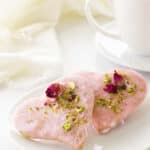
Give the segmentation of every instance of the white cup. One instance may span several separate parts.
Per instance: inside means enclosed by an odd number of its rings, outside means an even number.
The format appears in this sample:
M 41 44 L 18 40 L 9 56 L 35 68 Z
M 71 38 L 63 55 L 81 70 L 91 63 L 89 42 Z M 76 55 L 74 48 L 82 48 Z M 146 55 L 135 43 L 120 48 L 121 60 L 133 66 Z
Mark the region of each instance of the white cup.
M 131 51 L 137 54 L 140 54 L 146 56 L 150 56 L 150 0 L 113 0 L 114 17 L 117 24 L 119 28 L 119 34 L 116 34 L 112 33 L 105 28 L 103 28 L 103 26 L 98 24 L 92 15 L 90 8 L 90 5 L 92 0 L 86 0 L 86 10 L 85 8 L 87 18 L 90 23 L 95 26 L 98 31 L 107 36 L 113 38 L 118 39 L 126 43 Z

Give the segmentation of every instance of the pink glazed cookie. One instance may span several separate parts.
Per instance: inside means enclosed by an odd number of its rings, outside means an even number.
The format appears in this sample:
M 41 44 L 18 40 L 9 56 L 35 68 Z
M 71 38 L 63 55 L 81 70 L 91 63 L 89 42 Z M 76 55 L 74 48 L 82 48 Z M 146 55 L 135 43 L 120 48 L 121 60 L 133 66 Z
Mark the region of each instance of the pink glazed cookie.
M 102 86 L 96 91 L 95 96 L 95 105 L 93 113 L 93 124 L 95 129 L 100 133 L 105 133 L 109 131 L 120 124 L 123 124 L 126 118 L 136 110 L 137 108 L 143 101 L 146 95 L 147 91 L 147 86 L 146 82 L 141 75 L 134 71 L 130 70 L 120 70 L 118 69 L 113 72 L 109 72 L 101 75 L 99 77 L 99 84 Z
M 141 75 L 134 71 L 130 70 L 121 69 L 117 69 L 117 70 L 110 72 L 102 74 L 91 72 L 83 72 L 71 75 L 51 84 L 45 91 L 47 97 L 39 99 L 40 98 L 25 101 L 17 107 L 14 113 L 14 125 L 17 131 L 22 135 L 32 140 L 41 139 L 52 140 L 64 143 L 68 145 L 77 150 L 81 150 L 88 136 L 88 130 L 92 127 L 99 133 L 105 133 L 109 131 L 120 124 L 123 124 L 125 120 L 142 102 L 146 96 L 147 88 L 146 82 Z
M 81 74 L 75 74 L 65 78 L 54 83 L 50 85 L 46 91 L 47 98 L 39 99 L 33 99 L 25 101 L 20 105 L 16 108 L 14 119 L 15 124 L 15 128 L 24 136 L 31 139 L 42 139 L 55 140 L 66 144 L 78 150 L 82 148 L 88 135 L 88 129 L 92 119 L 92 115 L 94 104 L 94 93 L 91 87 L 90 81 L 88 77 L 86 77 Z

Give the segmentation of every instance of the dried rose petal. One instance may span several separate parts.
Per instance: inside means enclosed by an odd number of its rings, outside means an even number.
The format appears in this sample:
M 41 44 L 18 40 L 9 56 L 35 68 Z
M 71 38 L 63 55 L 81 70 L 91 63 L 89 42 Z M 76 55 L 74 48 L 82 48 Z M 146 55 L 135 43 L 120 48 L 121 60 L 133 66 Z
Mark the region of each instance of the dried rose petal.
M 113 78 L 114 78 L 114 83 L 117 85 L 123 81 L 123 76 L 117 73 L 117 71 L 115 70 Z
M 107 87 L 104 88 L 104 92 L 105 91 L 109 93 L 116 93 L 117 91 L 117 86 L 111 83 L 105 86 Z
M 47 88 L 46 92 L 45 92 L 47 97 L 54 98 L 58 97 L 58 96 L 60 92 L 60 84 L 56 83 L 51 85 Z

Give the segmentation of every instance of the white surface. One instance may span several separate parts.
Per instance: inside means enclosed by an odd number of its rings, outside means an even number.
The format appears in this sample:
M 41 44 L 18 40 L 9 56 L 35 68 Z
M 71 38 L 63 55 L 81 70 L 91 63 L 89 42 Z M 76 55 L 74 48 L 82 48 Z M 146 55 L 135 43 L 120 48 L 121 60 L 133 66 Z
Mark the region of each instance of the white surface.
M 111 63 L 103 58 L 103 57 L 96 52 L 95 44 L 94 39 L 94 34 L 95 34 L 87 24 L 87 22 L 79 20 L 73 21 L 72 20 L 62 21 L 61 26 L 62 27 L 58 26 L 57 29 L 59 40 L 63 48 L 63 52 L 64 58 L 63 56 L 64 64 L 64 72 L 65 74 L 79 70 L 92 70 L 101 72 L 116 67 L 116 65 Z M 13 144 L 9 138 L 8 133 L 8 116 L 9 112 L 12 107 L 24 93 L 28 92 L 29 89 L 22 90 L 22 89 L 5 88 L 0 90 L 0 119 L 1 117 L 0 126 L 0 145 L 1 149 L 6 150 L 17 150 L 17 146 Z M 150 78 L 148 73 L 143 73 L 148 82 L 149 80 L 150 82 Z M 31 150 L 29 149 L 31 148 L 27 149 L 25 150 Z

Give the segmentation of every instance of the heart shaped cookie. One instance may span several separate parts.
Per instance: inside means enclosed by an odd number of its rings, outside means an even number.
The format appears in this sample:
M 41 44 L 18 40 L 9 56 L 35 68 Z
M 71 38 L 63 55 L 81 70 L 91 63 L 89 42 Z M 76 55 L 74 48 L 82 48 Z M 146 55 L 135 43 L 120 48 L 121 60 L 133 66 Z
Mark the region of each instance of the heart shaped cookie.
M 137 107 L 142 103 L 146 95 L 147 91 L 147 86 L 146 82 L 141 75 L 136 72 L 131 70 L 121 69 L 116 69 L 115 71 L 109 72 L 102 74 L 91 72 L 85 72 L 74 74 L 52 83 L 48 87 L 45 92 L 46 96 L 42 98 L 27 100 L 18 105 L 15 110 L 13 117 L 15 129 L 23 136 L 32 140 L 52 140 L 64 143 L 72 147 L 77 150 L 82 149 L 85 142 L 88 136 L 89 130 L 92 126 L 98 133 L 105 133 L 117 126 L 124 123 L 128 116 L 134 112 Z

